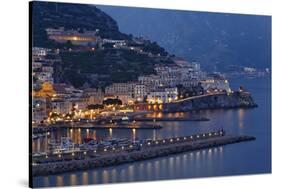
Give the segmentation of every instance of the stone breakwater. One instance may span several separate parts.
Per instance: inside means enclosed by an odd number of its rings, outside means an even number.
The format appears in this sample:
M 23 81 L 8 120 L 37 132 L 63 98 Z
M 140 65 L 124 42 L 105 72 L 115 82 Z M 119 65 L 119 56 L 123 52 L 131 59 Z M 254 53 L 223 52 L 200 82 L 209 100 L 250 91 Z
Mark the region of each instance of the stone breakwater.
M 168 103 L 164 105 L 163 110 L 163 112 L 172 112 L 185 111 L 189 111 L 207 109 L 231 108 L 239 108 L 241 107 L 246 108 L 250 108 L 257 107 L 257 105 L 254 101 L 250 93 L 246 92 L 242 92 L 236 91 L 238 92 L 228 93 L 219 93 L 215 94 L 205 95 L 194 97 L 189 98 L 172 103 Z
M 156 145 L 148 147 L 141 148 L 140 150 L 128 150 L 124 151 L 101 154 L 97 156 L 88 156 L 83 159 L 72 159 L 43 163 L 33 163 L 32 168 L 32 172 L 33 176 L 47 175 L 60 173 L 72 171 L 84 170 L 102 167 L 115 165 L 137 161 L 169 155 L 179 153 L 213 147 L 235 143 L 247 141 L 255 140 L 255 137 L 247 136 L 238 136 L 224 135 L 225 134 L 213 137 L 208 137 L 200 139 L 194 140 L 189 140 L 185 137 L 178 138 L 162 139 L 156 142 L 157 144 L 162 141 L 164 143 L 161 145 Z

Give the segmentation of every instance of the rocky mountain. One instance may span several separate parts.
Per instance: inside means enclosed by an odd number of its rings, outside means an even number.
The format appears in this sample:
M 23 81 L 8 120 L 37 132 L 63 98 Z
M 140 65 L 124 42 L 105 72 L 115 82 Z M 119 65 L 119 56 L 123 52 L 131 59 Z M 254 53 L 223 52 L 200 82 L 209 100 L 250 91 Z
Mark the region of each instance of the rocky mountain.
M 139 75 L 144 75 L 151 74 L 155 72 L 153 68 L 155 64 L 169 64 L 173 63 L 165 49 L 159 46 L 157 43 L 146 40 L 141 44 L 136 42 L 134 36 L 120 32 L 116 21 L 99 9 L 92 5 L 64 3 L 40 2 L 35 1 L 32 5 L 32 31 L 33 47 L 46 47 L 52 49 L 62 49 L 59 55 L 63 63 L 55 65 L 55 82 L 60 82 L 69 83 L 77 87 L 89 86 L 94 87 L 103 87 L 113 82 L 124 82 L 136 80 Z M 46 28 L 57 28 L 62 26 L 66 30 L 70 29 L 79 30 L 99 30 L 98 35 L 101 39 L 112 39 L 125 40 L 127 45 L 125 48 L 114 48 L 111 44 L 103 47 L 95 46 L 95 51 L 68 50 L 75 48 L 71 43 L 58 43 L 49 39 L 46 32 Z M 139 49 L 141 50 L 131 50 L 131 48 Z
M 34 46 L 47 46 L 47 47 L 52 45 L 51 41 L 48 40 L 47 35 L 45 29 L 49 27 L 54 28 L 59 27 L 63 27 L 66 29 L 75 29 L 79 28 L 89 30 L 94 30 L 99 29 L 100 31 L 101 37 L 107 38 L 118 39 L 128 39 L 129 36 L 120 32 L 116 21 L 99 9 L 94 6 L 90 6 L 82 4 L 63 3 L 43 2 L 37 2 L 33 2 L 32 14 L 32 18 L 33 30 L 32 28 Z
M 263 69 L 271 66 L 271 17 L 267 16 L 216 13 L 154 9 L 105 6 L 97 6 L 102 10 L 114 18 L 117 22 L 121 31 L 126 33 L 130 33 L 137 36 L 146 36 L 155 41 L 173 54 L 184 57 L 190 60 L 198 61 L 204 68 L 209 70 L 228 71 L 244 66 L 254 67 Z

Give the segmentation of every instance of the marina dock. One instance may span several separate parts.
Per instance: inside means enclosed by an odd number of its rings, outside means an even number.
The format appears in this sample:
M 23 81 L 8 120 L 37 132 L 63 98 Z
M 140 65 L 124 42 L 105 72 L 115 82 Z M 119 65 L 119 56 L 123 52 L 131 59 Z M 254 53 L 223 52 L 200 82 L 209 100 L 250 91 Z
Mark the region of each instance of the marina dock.
M 111 124 L 105 124 L 101 125 L 91 124 L 77 124 L 73 125 L 69 124 L 65 124 L 63 125 L 53 125 L 50 127 L 57 128 L 70 128 L 91 129 L 161 129 L 162 127 L 161 125 L 147 124 L 140 125 L 128 124 L 117 124 L 119 125 Z
M 249 136 L 226 135 L 224 131 L 205 133 L 188 136 L 169 138 L 154 140 L 147 140 L 137 145 L 129 144 L 125 146 L 112 147 L 108 147 L 91 150 L 77 151 L 70 153 L 47 154 L 34 157 L 33 158 L 32 170 L 33 176 L 47 175 L 65 172 L 90 169 L 101 167 L 116 165 L 126 163 L 164 156 L 207 148 L 248 141 L 255 140 L 255 137 Z

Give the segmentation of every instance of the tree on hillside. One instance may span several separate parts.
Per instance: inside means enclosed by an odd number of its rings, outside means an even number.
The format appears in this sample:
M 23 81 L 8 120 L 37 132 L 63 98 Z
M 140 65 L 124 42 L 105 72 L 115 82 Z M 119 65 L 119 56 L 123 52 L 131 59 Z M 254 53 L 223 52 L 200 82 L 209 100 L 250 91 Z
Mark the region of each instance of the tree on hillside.
M 89 104 L 87 108 L 90 110 L 99 109 L 103 109 L 104 107 L 104 105 L 100 104 L 90 104 L 90 106 Z
M 122 101 L 121 100 L 116 98 L 114 99 L 109 98 L 109 99 L 104 100 L 103 103 L 105 105 L 122 105 Z

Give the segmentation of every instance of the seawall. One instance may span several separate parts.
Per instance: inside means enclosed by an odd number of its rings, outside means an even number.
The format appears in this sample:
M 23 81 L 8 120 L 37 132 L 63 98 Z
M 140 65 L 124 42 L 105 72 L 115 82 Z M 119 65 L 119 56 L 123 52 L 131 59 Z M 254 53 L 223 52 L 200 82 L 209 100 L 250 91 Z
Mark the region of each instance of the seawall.
M 32 172 L 33 176 L 47 175 L 73 171 L 83 170 L 115 165 L 137 161 L 169 155 L 179 153 L 207 148 L 235 143 L 248 141 L 255 140 L 255 137 L 247 136 L 241 136 L 221 135 L 213 137 L 207 137 L 203 134 L 199 136 L 203 139 L 192 140 L 188 140 L 187 137 L 173 138 L 167 139 L 163 139 L 156 141 L 148 147 L 145 147 L 140 150 L 128 150 L 117 152 L 108 153 L 102 154 L 98 156 L 92 156 L 88 155 L 82 159 L 71 159 L 51 162 L 43 163 L 34 163 L 32 166 Z M 162 142 L 164 144 L 158 144 Z M 80 156 L 82 156 L 82 152 Z

